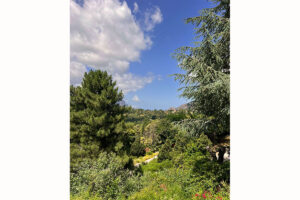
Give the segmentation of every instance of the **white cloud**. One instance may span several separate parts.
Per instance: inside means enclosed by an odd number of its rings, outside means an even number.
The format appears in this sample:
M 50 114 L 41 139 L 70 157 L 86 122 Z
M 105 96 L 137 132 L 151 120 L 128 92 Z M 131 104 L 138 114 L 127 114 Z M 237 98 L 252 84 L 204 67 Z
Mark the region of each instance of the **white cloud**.
M 143 77 L 137 76 L 131 73 L 127 73 L 123 74 L 115 74 L 115 76 L 113 76 L 113 78 L 117 83 L 118 87 L 122 89 L 125 94 L 132 91 L 136 91 L 142 88 L 147 84 L 151 83 L 154 79 L 154 77 L 150 75 Z
M 76 86 L 80 84 L 82 80 L 82 75 L 83 77 L 84 72 L 86 72 L 86 67 L 82 64 L 77 62 L 71 61 L 70 66 L 71 84 L 75 85 Z
M 133 13 L 137 13 L 139 9 L 138 5 L 135 1 L 134 4 L 134 6 Z
M 121 2 L 118 0 L 85 0 L 83 6 L 78 5 L 74 0 L 71 0 L 70 7 L 71 7 L 70 14 L 70 46 L 71 50 L 70 54 L 71 64 L 70 68 L 71 72 L 71 84 L 76 85 L 80 84 L 83 75 L 86 70 L 85 65 L 93 69 L 99 69 L 108 71 L 113 77 L 119 87 L 125 93 L 143 88 L 145 84 L 151 83 L 154 78 L 150 76 L 142 77 L 134 75 L 128 72 L 129 68 L 130 62 L 139 61 L 141 51 L 151 48 L 152 42 L 150 37 L 146 35 L 138 24 L 130 9 L 125 1 Z M 160 15 L 152 13 L 148 20 L 153 26 L 158 23 L 161 14 L 158 7 Z M 138 6 L 135 2 L 133 12 L 137 12 Z
M 140 101 L 139 97 L 136 95 L 134 95 L 132 99 L 133 101 L 138 102 Z
M 154 9 L 148 10 L 145 14 L 145 20 L 144 22 L 146 27 L 145 28 L 146 31 L 152 31 L 156 24 L 162 23 L 161 22 L 163 21 L 163 17 L 160 9 L 158 8 L 160 7 L 155 7 Z

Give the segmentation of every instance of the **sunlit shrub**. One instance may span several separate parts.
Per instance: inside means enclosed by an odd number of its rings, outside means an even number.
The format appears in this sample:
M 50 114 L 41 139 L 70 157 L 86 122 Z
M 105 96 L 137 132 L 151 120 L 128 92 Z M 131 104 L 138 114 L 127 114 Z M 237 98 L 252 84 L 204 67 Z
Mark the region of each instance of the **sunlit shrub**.
M 168 160 L 157 164 L 152 163 L 148 165 L 143 166 L 144 172 L 144 176 L 140 178 L 143 185 L 142 189 L 132 194 L 129 198 L 131 200 L 171 200 L 186 200 L 197 199 L 195 194 L 202 194 L 207 190 L 202 184 L 192 170 L 188 169 L 180 168 L 167 168 L 159 169 L 154 171 L 144 168 L 151 165 L 153 166 L 157 165 L 167 162 L 173 164 Z M 222 200 L 229 200 L 229 186 L 225 184 L 225 186 L 222 186 L 218 191 L 211 188 L 207 191 L 211 191 L 214 197 L 222 197 Z
M 116 199 L 129 196 L 130 193 L 137 190 L 140 186 L 139 181 L 139 177 L 133 174 L 135 173 L 125 168 L 126 163 L 124 160 L 112 153 L 101 153 L 96 161 L 90 161 L 82 163 L 82 164 L 76 173 L 71 173 L 71 178 L 70 182 L 71 186 L 71 194 L 73 195 L 87 193 L 91 196 L 95 196 L 100 197 L 105 200 L 108 199 Z

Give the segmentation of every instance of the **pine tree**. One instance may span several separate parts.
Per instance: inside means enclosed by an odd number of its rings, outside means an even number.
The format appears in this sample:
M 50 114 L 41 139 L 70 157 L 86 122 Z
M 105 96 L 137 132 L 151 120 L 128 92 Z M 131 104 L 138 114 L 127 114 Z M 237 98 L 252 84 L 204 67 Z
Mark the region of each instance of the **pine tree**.
M 70 134 L 71 168 L 76 166 L 80 162 L 85 159 L 96 159 L 101 151 L 111 152 L 115 152 L 123 155 L 128 149 L 128 144 L 129 140 L 125 130 L 124 113 L 126 112 L 126 108 L 117 103 L 123 99 L 123 94 L 118 89 L 115 82 L 112 81 L 112 77 L 105 72 L 99 70 L 95 71 L 91 71 L 85 74 L 81 86 L 76 87 L 72 86 L 70 88 Z
M 195 27 L 195 47 L 182 47 L 176 50 L 174 55 L 179 63 L 179 67 L 186 72 L 183 74 L 175 74 L 175 79 L 185 86 L 181 88 L 182 92 L 181 95 L 191 100 L 193 109 L 206 116 L 205 120 L 202 120 L 201 130 L 215 136 L 213 137 L 224 134 L 229 134 L 230 112 L 230 53 L 229 49 L 230 43 L 230 4 L 229 0 L 210 0 L 214 3 L 215 7 L 204 9 L 200 11 L 200 16 L 190 18 L 186 19 L 186 23 L 192 23 Z

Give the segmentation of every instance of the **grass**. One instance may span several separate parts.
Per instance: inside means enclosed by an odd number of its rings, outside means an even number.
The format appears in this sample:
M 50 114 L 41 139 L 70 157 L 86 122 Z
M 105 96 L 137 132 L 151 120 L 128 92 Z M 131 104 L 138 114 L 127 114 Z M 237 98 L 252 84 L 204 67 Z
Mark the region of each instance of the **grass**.
M 159 163 L 157 159 L 154 160 L 148 164 L 146 165 L 141 165 L 143 172 L 147 172 L 145 171 L 151 172 L 155 172 L 159 171 L 173 167 L 173 163 L 169 160 L 166 160 L 160 163 Z

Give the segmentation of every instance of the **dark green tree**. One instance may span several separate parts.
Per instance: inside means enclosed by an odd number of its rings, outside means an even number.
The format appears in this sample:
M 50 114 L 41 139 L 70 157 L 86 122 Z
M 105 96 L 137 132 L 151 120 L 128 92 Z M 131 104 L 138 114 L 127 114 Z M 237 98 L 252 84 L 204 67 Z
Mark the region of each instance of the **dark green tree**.
M 94 159 L 98 158 L 99 153 L 103 151 L 112 152 L 123 154 L 127 152 L 130 145 L 129 138 L 125 130 L 124 113 L 126 112 L 126 108 L 117 104 L 123 99 L 123 94 L 118 89 L 115 82 L 112 81 L 112 77 L 105 72 L 98 70 L 85 73 L 81 86 L 76 87 L 72 86 L 70 88 L 70 140 L 71 162 L 71 167 L 75 167 L 80 162 L 84 159 Z
M 179 63 L 179 67 L 186 72 L 183 74 L 175 74 L 175 79 L 185 86 L 181 88 L 182 92 L 181 95 L 191 100 L 191 105 L 194 110 L 204 115 L 203 119 L 200 120 L 201 125 L 199 126 L 199 120 L 197 126 L 203 128 L 199 132 L 204 131 L 214 140 L 216 136 L 229 134 L 230 112 L 230 54 L 229 50 L 230 40 L 230 11 L 229 0 L 210 0 L 215 6 L 211 8 L 207 8 L 200 11 L 200 16 L 190 18 L 186 19 L 186 23 L 192 23 L 195 27 L 195 47 L 182 47 L 176 50 L 174 55 Z
M 164 144 L 168 138 L 169 139 L 171 140 L 175 137 L 176 133 L 176 129 L 173 126 L 171 122 L 167 119 L 163 119 L 161 120 L 160 120 L 156 128 L 156 133 L 158 134 L 160 142 L 160 145 Z
M 166 117 L 168 120 L 172 122 L 184 120 L 184 119 L 188 117 L 186 116 L 187 114 L 185 111 L 181 110 L 179 111 L 178 111 L 174 113 L 169 113 Z
M 140 156 L 144 156 L 146 153 L 145 148 L 146 148 L 144 144 L 142 142 L 141 144 L 140 137 L 141 136 L 137 135 L 134 142 L 133 142 L 131 146 L 130 153 L 131 155 L 139 157 Z
M 165 160 L 171 160 L 172 158 L 170 153 L 172 150 L 172 141 L 169 139 L 167 139 L 165 143 L 162 146 L 159 152 L 158 158 L 158 162 L 161 162 Z

